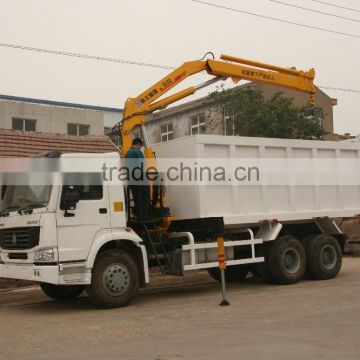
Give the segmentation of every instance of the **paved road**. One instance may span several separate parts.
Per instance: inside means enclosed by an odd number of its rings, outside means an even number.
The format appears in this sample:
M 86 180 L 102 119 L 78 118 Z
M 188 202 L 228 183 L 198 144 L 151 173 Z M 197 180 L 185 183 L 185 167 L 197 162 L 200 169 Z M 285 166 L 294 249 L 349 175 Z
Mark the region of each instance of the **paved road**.
M 324 359 L 360 359 L 360 258 L 345 258 L 342 271 L 336 279 L 329 281 L 307 281 L 291 286 L 277 286 L 265 285 L 254 279 L 249 279 L 242 283 L 229 286 L 230 307 L 218 307 L 220 297 L 219 286 L 204 273 L 174 280 L 180 287 L 168 289 L 169 282 L 174 283 L 172 279 L 156 279 L 151 289 L 141 293 L 130 307 L 113 310 L 95 310 L 85 297 L 69 303 L 58 303 L 48 300 L 36 289 L 12 292 L 0 292 L 0 359 L 144 359 L 148 360 L 189 359 L 247 359 L 289 359 L 293 360 Z

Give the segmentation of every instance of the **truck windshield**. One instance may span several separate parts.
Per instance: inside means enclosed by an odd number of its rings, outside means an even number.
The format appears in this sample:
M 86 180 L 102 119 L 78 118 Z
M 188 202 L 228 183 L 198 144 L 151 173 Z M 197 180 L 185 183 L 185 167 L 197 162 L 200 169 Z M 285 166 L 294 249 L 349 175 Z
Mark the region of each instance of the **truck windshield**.
M 1 211 L 13 211 L 25 208 L 34 208 L 45 207 L 48 203 L 50 198 L 51 190 L 51 185 L 45 185 L 9 185 L 7 186 L 3 186 L 1 190 Z

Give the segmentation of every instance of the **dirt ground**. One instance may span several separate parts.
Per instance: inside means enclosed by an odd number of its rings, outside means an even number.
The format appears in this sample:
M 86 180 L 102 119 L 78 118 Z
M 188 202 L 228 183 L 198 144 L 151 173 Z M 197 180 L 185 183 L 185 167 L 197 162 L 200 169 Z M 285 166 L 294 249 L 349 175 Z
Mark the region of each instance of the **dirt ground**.
M 27 287 L 33 285 L 34 283 L 27 281 L 20 280 L 4 279 L 0 279 L 0 289 L 8 289 L 22 287 Z
M 37 287 L 12 290 L 0 290 L 0 359 L 138 359 L 157 360 L 180 359 L 277 359 L 328 359 L 360 359 L 359 339 L 360 329 L 360 258 L 344 258 L 343 268 L 337 279 L 326 281 L 306 281 L 290 286 L 265 285 L 256 279 L 248 279 L 238 284 L 228 284 L 228 297 L 231 305 L 227 307 L 218 306 L 221 297 L 219 284 L 214 281 L 204 272 L 189 275 L 183 278 L 154 278 L 151 286 L 141 292 L 129 307 L 112 310 L 97 310 L 90 303 L 85 295 L 77 300 L 65 303 L 57 303 L 46 298 Z

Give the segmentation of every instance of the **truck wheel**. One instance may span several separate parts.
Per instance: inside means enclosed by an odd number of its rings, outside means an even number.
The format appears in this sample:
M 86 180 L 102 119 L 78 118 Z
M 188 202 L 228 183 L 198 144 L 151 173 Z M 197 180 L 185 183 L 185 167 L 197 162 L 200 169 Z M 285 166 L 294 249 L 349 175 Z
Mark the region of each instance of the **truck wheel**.
M 269 252 L 272 244 L 271 242 L 267 242 L 263 244 L 256 250 L 256 255 L 259 257 L 264 257 L 264 262 L 258 263 L 256 267 L 256 271 L 260 276 L 264 283 L 273 283 L 273 280 L 270 273 L 269 260 Z
M 308 245 L 312 239 L 313 238 L 317 236 L 319 234 L 308 234 L 301 239 L 301 243 L 303 244 L 306 254 L 307 262 L 307 266 L 306 268 L 304 277 L 307 279 L 309 279 L 313 278 L 309 271 L 309 263 L 308 265 L 309 258 L 307 254 L 307 251 Z
M 341 269 L 342 263 L 342 255 L 341 248 L 337 240 L 332 236 L 324 234 L 320 234 L 310 239 L 306 245 L 306 251 L 308 266 L 308 272 L 313 279 L 323 280 L 335 278 Z
M 45 283 L 40 283 L 40 286 L 45 295 L 46 295 L 51 298 L 58 301 L 64 301 L 71 300 L 76 298 L 83 292 L 84 288 L 84 286 L 72 285 L 74 286 L 62 285 L 57 285 Z
M 138 267 L 132 256 L 125 252 L 120 250 L 111 250 L 105 252 L 99 256 L 95 263 L 92 274 L 91 285 L 86 288 L 90 300 L 97 306 L 103 308 L 111 308 L 122 307 L 126 305 L 134 298 L 138 291 L 140 282 L 140 276 Z
M 301 279 L 303 278 L 306 268 L 306 256 L 304 247 L 299 240 L 291 236 L 284 236 L 275 240 L 271 246 L 268 255 L 268 264 L 271 277 L 275 283 L 284 285 L 297 283 Z
M 225 269 L 225 280 L 229 282 L 239 282 L 243 281 L 246 277 L 248 273 L 248 269 L 245 267 L 241 265 L 237 266 L 230 266 Z M 210 268 L 212 269 L 208 269 L 208 272 L 211 277 L 217 281 L 221 282 L 221 273 L 219 268 Z

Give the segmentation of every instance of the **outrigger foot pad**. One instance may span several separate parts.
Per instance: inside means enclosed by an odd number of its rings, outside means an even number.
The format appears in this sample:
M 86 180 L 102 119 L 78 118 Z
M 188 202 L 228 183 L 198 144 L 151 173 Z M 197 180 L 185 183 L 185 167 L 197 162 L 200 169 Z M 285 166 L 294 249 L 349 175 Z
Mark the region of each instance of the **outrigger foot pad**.
M 227 300 L 223 300 L 219 305 L 220 306 L 229 306 L 230 304 Z

